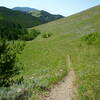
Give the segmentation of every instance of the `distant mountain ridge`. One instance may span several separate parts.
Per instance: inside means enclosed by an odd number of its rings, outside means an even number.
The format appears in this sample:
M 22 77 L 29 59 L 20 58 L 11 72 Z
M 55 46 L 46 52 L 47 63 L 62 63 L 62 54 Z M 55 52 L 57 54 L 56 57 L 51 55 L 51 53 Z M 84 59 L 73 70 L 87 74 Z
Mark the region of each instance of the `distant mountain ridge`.
M 36 17 L 43 23 L 45 23 L 56 20 L 57 19 L 64 18 L 64 16 L 60 15 L 55 15 L 43 10 L 39 11 L 40 10 L 36 11 L 33 11 L 29 12 L 32 16 Z
M 0 7 L 0 17 L 1 21 L 2 19 L 7 21 L 16 23 L 20 24 L 25 27 L 27 28 L 41 24 L 40 20 L 37 18 L 33 16 L 32 15 L 25 12 L 15 11 L 11 9 L 4 7 Z
M 34 17 L 38 18 L 40 20 L 41 24 L 47 23 L 48 22 L 53 21 L 57 19 L 63 18 L 65 16 L 59 15 L 55 15 L 43 10 L 38 10 L 34 8 L 26 7 L 15 7 L 13 8 L 12 9 L 12 10 L 21 11 L 22 12 L 26 12 L 30 14 Z
M 64 17 L 61 15 L 54 15 L 42 10 L 40 11 L 33 8 L 23 7 L 22 6 L 23 10 L 21 11 L 22 10 L 17 10 L 11 9 L 4 7 L 0 7 L 0 20 L 5 20 L 11 22 L 17 23 L 20 24 L 26 28 L 29 28 L 42 24 L 52 21 L 62 18 Z
M 15 7 L 11 9 L 13 10 L 25 12 L 36 11 L 37 11 L 37 9 L 28 7 Z

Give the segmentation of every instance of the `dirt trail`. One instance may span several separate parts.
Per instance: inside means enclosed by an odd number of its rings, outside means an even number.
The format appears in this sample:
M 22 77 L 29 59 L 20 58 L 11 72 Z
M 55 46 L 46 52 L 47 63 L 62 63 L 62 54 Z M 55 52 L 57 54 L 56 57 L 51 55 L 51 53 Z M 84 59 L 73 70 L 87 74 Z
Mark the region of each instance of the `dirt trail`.
M 47 96 L 44 96 L 43 95 L 42 100 L 74 100 L 72 99 L 76 96 L 74 95 L 75 89 L 74 83 L 75 79 L 75 74 L 73 70 L 71 70 L 62 82 L 59 82 L 58 85 L 54 86 L 53 90 L 52 88 L 50 92 Z

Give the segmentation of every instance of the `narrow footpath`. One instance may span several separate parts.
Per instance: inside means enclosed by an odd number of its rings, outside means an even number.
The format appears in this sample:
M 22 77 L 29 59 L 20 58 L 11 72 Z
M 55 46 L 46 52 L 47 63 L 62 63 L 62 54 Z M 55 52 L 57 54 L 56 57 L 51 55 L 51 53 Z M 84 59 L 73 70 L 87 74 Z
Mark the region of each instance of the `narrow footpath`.
M 63 81 L 58 83 L 59 84 L 53 87 L 55 88 L 52 88 L 50 92 L 49 92 L 47 96 L 43 96 L 42 95 L 41 100 L 73 100 L 75 97 L 75 88 L 74 84 L 76 77 L 75 78 L 75 73 L 72 69 L 64 79 Z

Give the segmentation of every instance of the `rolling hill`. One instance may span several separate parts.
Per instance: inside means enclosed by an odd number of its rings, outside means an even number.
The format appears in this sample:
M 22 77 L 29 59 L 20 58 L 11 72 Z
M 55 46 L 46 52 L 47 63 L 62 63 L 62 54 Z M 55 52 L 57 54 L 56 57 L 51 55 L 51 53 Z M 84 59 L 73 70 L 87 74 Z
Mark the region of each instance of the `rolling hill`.
M 39 11 L 39 10 L 35 11 L 30 11 L 29 13 L 33 16 L 38 18 L 41 22 L 41 23 L 45 23 L 56 20 L 62 18 L 64 18 L 64 16 L 60 15 L 55 15 L 47 12 L 43 10 Z
M 11 9 L 13 10 L 25 12 L 36 11 L 39 11 L 37 9 L 28 7 L 15 7 Z
M 37 27 L 34 27 L 42 31 L 43 32 L 49 32 L 57 34 L 61 34 L 72 33 L 77 33 L 81 34 L 84 33 L 82 34 L 86 33 L 85 34 L 90 32 L 93 31 L 97 30 L 97 29 L 100 25 L 100 5 L 97 6 L 92 8 L 91 8 L 85 11 L 81 12 L 77 14 L 75 14 L 71 16 L 57 20 L 58 21 L 54 21 L 46 24 L 41 25 Z
M 14 22 L 14 23 L 18 23 L 27 28 L 28 28 L 39 25 L 45 23 L 55 20 L 62 18 L 64 17 L 60 15 L 53 15 L 47 12 L 43 11 L 39 11 L 35 9 L 26 7 L 19 8 L 21 7 L 16 7 L 12 9 L 9 9 L 5 7 L 0 7 L 0 17 L 1 15 L 3 19 Z M 35 16 L 36 14 L 36 12 L 40 12 L 40 15 L 42 16 Z M 33 13 L 34 11 L 34 15 Z M 0 18 L 1 20 L 1 16 Z M 32 13 L 29 13 L 30 12 Z
M 5 20 L 11 21 L 15 23 L 19 23 L 25 27 L 30 27 L 35 26 L 39 24 L 40 24 L 39 18 L 38 20 L 36 17 L 31 16 L 31 15 L 24 12 L 16 11 L 14 11 L 10 9 L 4 7 L 0 7 L 0 13 L 3 17 Z
M 12 8 L 12 10 L 21 11 L 22 12 L 26 12 L 30 14 L 34 17 L 38 18 L 39 19 L 41 24 L 45 23 L 59 19 L 65 17 L 61 15 L 55 15 L 43 10 L 38 10 L 34 8 L 24 7 L 14 7 L 16 8 Z

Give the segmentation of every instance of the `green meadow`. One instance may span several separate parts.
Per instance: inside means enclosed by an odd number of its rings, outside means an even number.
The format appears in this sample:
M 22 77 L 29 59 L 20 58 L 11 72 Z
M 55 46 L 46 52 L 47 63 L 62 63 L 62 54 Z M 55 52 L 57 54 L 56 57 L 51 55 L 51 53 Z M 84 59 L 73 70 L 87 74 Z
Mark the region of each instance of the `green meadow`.
M 38 100 L 38 96 L 39 94 L 47 92 L 53 85 L 57 84 L 57 82 L 61 81 L 68 73 L 70 69 L 74 69 L 77 79 L 76 77 L 75 85 L 77 89 L 76 98 L 76 100 L 99 100 L 100 98 L 100 5 L 95 7 L 87 10 L 71 16 L 64 18 L 45 24 L 35 27 L 28 29 L 29 31 L 34 28 L 39 30 L 42 32 L 41 33 L 38 37 L 31 41 L 27 41 L 24 49 L 21 55 L 19 55 L 19 60 L 23 65 L 23 69 L 21 72 L 20 76 L 24 77 L 25 81 L 32 85 L 34 83 L 34 87 L 32 91 L 32 98 L 30 95 L 30 100 Z M 71 66 L 69 66 L 69 55 L 71 59 Z
M 68 56 L 71 56 L 71 63 L 72 61 L 71 67 L 75 70 L 77 77 L 76 84 L 77 88 L 77 92 L 76 96 L 77 100 L 99 100 L 100 96 L 100 61 L 100 33 L 99 29 L 100 21 L 100 6 L 98 6 L 85 11 L 68 17 L 42 25 L 34 28 L 41 30 L 42 34 L 38 36 L 35 40 L 27 42 L 24 50 L 20 58 L 20 61 L 24 63 L 24 69 L 22 73 L 26 80 L 32 80 L 32 79 L 36 82 L 38 89 L 37 87 L 35 91 L 42 88 L 48 89 L 53 86 L 52 85 L 57 83 L 60 80 L 67 74 L 70 69 L 68 63 Z M 97 34 L 93 33 L 92 35 L 94 36 L 92 38 L 85 34 L 89 34 L 92 32 L 97 32 Z M 51 34 L 51 36 L 47 38 L 43 38 L 43 34 Z
M 22 59 L 20 59 L 24 64 L 24 70 L 22 74 L 28 79 L 33 78 L 34 80 L 38 80 L 37 83 L 38 87 L 42 87 L 49 88 L 63 78 L 67 74 L 70 69 L 68 63 L 68 56 L 71 56 L 72 65 L 70 66 L 75 70 L 77 77 L 76 83 L 77 89 L 77 100 L 99 100 L 100 96 L 100 62 L 99 64 L 100 58 L 100 33 L 99 29 L 100 21 L 100 6 L 98 6 L 88 10 L 69 17 L 54 21 L 34 28 L 41 30 L 42 34 L 38 36 L 35 40 L 28 42 L 23 53 L 20 58 Z M 43 38 L 43 34 L 51 34 L 51 36 L 47 38 Z M 85 34 L 90 34 L 90 33 L 94 34 L 93 39 L 87 35 Z M 90 40 L 90 43 L 86 42 Z M 97 34 L 94 33 L 97 32 Z M 87 39 L 82 39 L 85 38 L 86 38 Z M 94 42 L 97 41 L 99 42 Z
M 100 77 L 100 62 L 99 64 L 100 59 L 100 33 L 96 33 L 99 34 L 99 36 L 95 39 L 99 42 L 93 42 L 93 44 L 89 44 L 85 41 L 84 41 L 82 36 L 82 40 L 77 34 L 77 36 L 74 34 L 69 34 L 61 35 L 53 37 L 53 36 L 47 39 L 37 39 L 33 41 L 27 43 L 27 44 L 23 53 L 21 57 L 21 60 L 24 64 L 24 69 L 23 74 L 26 79 L 32 79 L 36 82 L 37 86 L 35 91 L 41 90 L 42 88 L 45 90 L 47 90 L 52 87 L 52 85 L 57 83 L 60 80 L 67 74 L 70 69 L 68 63 L 68 56 L 71 56 L 71 63 L 72 61 L 71 68 L 73 68 L 75 70 L 77 77 L 76 83 L 77 87 L 77 92 L 78 90 L 77 96 L 77 100 L 99 100 L 100 86 L 100 81 L 99 83 Z

